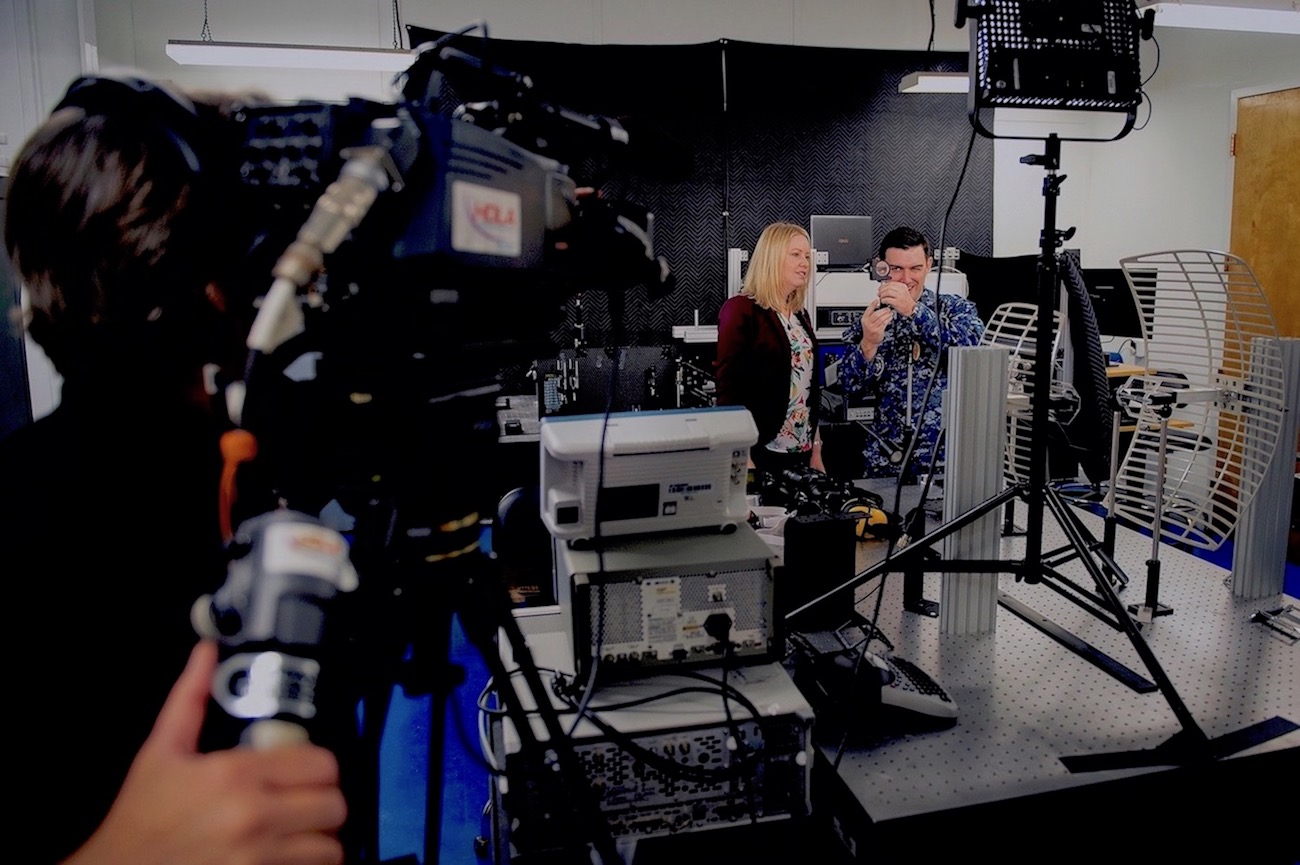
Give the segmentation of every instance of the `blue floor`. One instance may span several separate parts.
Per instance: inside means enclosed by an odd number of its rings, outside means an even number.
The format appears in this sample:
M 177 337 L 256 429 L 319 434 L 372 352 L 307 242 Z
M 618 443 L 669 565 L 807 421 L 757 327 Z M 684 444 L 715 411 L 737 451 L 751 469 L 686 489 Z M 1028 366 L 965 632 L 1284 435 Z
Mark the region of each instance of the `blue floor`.
M 1233 549 L 1232 542 L 1227 542 L 1216 551 L 1196 551 L 1194 554 L 1227 570 L 1232 570 Z M 1300 565 L 1289 561 L 1285 565 L 1284 585 L 1283 592 L 1293 598 L 1300 598 Z
M 489 676 L 486 666 L 476 650 L 466 640 L 457 621 L 453 627 L 451 659 L 463 667 L 466 675 L 465 683 L 452 696 L 447 708 L 447 730 L 444 742 L 442 827 L 440 841 L 440 862 L 446 865 L 473 861 L 475 838 L 484 831 L 483 813 L 488 794 L 488 773 L 479 748 L 477 734 L 477 698 Z
M 442 814 L 438 862 L 448 865 L 475 862 L 475 839 L 481 832 L 483 811 L 488 793 L 488 775 L 477 745 L 477 697 L 488 678 L 488 671 L 477 651 L 468 642 L 458 620 L 453 620 L 449 658 L 465 671 L 465 682 L 453 692 L 447 704 L 442 749 Z M 381 753 L 379 856 L 384 862 L 410 856 L 424 862 L 426 845 L 425 822 L 432 697 L 410 698 L 398 688 L 394 692 Z

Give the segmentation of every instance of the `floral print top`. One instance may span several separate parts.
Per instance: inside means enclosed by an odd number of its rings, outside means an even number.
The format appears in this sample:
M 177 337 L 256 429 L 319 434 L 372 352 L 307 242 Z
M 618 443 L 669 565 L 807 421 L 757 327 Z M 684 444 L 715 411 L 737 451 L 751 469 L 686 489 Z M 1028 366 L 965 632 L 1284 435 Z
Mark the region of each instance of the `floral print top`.
M 795 315 L 778 313 L 789 339 L 792 359 L 790 379 L 789 409 L 779 434 L 766 446 L 770 450 L 785 453 L 796 453 L 810 450 L 812 446 L 812 436 L 810 426 L 809 400 L 814 364 L 814 352 L 811 338 Z

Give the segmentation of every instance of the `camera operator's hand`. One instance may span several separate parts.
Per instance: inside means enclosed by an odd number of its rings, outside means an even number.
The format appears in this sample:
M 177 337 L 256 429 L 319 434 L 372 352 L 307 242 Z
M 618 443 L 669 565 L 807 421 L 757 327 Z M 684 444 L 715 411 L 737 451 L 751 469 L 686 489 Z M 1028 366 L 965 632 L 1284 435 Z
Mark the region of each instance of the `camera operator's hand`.
M 307 744 L 268 750 L 239 749 L 199 754 L 197 746 L 217 661 L 217 645 L 207 640 L 197 645 L 161 711 L 151 733 L 136 756 L 118 796 L 101 826 L 64 865 L 94 865 L 129 862 L 133 865 L 163 865 L 167 863 L 247 865 L 266 863 L 342 863 L 345 855 L 336 834 L 346 818 L 346 804 L 339 786 L 339 767 L 332 752 Z
M 861 318 L 863 335 L 860 344 L 864 356 L 867 361 L 873 360 L 878 349 L 883 341 L 888 324 L 893 320 L 894 310 L 888 306 L 883 304 L 879 296 L 868 305 Z

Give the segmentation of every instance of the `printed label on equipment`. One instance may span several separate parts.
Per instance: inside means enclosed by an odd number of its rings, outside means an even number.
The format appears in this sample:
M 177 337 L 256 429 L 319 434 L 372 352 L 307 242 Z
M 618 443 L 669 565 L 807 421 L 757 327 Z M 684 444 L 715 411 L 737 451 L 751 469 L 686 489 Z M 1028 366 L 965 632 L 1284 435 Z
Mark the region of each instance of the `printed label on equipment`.
M 452 183 L 452 227 L 451 246 L 457 251 L 509 257 L 520 256 L 522 248 L 522 228 L 520 222 L 521 197 L 517 194 L 455 179 Z
M 641 583 L 642 607 L 645 618 L 644 632 L 648 643 L 661 643 L 675 641 L 679 631 L 681 607 L 681 593 L 680 578 L 648 578 Z
M 348 558 L 349 547 L 343 537 L 331 529 L 305 522 L 286 522 L 266 526 L 263 544 L 264 568 L 269 572 L 288 573 L 316 577 L 329 581 L 345 592 L 357 587 L 358 577 Z

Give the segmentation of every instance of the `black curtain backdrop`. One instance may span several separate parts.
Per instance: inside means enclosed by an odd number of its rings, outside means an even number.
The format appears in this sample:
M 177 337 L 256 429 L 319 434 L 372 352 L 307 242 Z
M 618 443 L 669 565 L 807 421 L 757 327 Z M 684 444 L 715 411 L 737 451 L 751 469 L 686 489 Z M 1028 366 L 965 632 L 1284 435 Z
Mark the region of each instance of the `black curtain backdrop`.
M 966 71 L 967 54 L 781 46 L 725 40 L 689 45 L 592 45 L 460 37 L 448 44 L 532 79 L 538 98 L 572 110 L 619 118 L 633 141 L 625 157 L 578 155 L 568 166 L 573 179 L 649 208 L 655 215 L 655 244 L 677 275 L 677 289 L 667 297 L 651 299 L 641 287 L 616 295 L 588 291 L 571 305 L 569 322 L 554 335 L 558 347 L 572 346 L 578 313 L 585 327 L 585 344 L 668 344 L 673 325 L 714 324 L 726 296 L 726 260 L 728 248 L 752 249 L 763 226 L 780 219 L 807 226 L 813 214 L 872 215 L 878 238 L 895 225 L 910 225 L 925 233 L 936 247 L 972 135 L 964 94 L 899 94 L 899 81 L 916 70 Z M 983 255 L 992 253 L 992 142 L 975 135 L 970 161 L 943 238 L 944 245 Z M 412 47 L 443 37 L 443 31 L 408 26 Z M 491 97 L 460 92 L 466 102 Z

